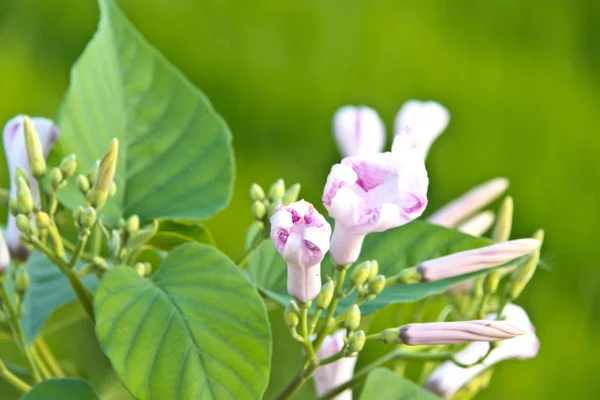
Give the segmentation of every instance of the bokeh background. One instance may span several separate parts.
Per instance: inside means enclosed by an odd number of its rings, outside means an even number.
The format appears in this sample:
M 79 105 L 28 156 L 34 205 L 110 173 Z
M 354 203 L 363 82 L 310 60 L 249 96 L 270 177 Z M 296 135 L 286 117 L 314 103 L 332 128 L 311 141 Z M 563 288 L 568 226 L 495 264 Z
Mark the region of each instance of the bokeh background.
M 508 361 L 498 368 L 490 388 L 481 394 L 480 399 L 592 399 L 600 397 L 597 367 L 600 357 L 600 248 L 598 241 L 600 190 L 600 3 L 593 0 L 551 1 L 516 0 L 460 1 L 436 0 L 308 0 L 287 2 L 279 0 L 119 0 L 119 4 L 145 37 L 206 93 L 232 129 L 237 160 L 236 190 L 231 207 L 209 222 L 219 246 L 234 257 L 241 250 L 243 235 L 229 231 L 232 224 L 251 223 L 247 190 L 252 181 L 267 186 L 281 176 L 289 183 L 302 182 L 304 197 L 318 204 L 327 171 L 339 158 L 330 131 L 331 114 L 341 105 L 361 102 L 377 108 L 390 130 L 394 115 L 404 101 L 411 98 L 439 100 L 451 110 L 451 126 L 432 148 L 427 162 L 430 179 L 430 211 L 479 183 L 495 176 L 509 177 L 516 208 L 514 237 L 528 236 L 539 227 L 546 228 L 545 258 L 548 268 L 539 271 L 520 302 L 529 310 L 542 344 L 538 358 L 527 362 Z M 69 69 L 95 31 L 98 13 L 94 0 L 0 0 L 0 122 L 20 113 L 53 117 L 68 83 Z M 0 399 L 13 399 L 15 394 L 0 385 Z M 0 182 L 6 186 L 8 178 L 4 167 L 0 168 Z M 83 325 L 77 335 L 90 334 Z

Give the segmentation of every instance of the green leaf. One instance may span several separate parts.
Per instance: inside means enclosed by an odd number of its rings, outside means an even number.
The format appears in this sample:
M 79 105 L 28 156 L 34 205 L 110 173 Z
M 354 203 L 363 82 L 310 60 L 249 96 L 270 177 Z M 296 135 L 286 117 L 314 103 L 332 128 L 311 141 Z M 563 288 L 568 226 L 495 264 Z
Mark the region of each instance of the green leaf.
M 395 374 L 389 370 L 384 368 L 379 368 L 374 370 L 369 374 L 359 400 L 370 400 L 374 399 L 383 400 L 439 400 L 439 398 L 411 381 L 405 378 Z
M 234 162 L 229 129 L 205 96 L 140 35 L 112 0 L 100 0 L 100 21 L 96 33 L 71 71 L 71 83 L 59 111 L 60 138 L 54 152 L 54 160 L 71 153 L 77 154 L 81 171 L 85 171 L 100 158 L 112 137 L 119 139 L 120 149 L 115 179 L 118 189 L 116 196 L 108 202 L 103 212 L 114 222 L 117 217 L 138 214 L 143 222 L 160 217 L 188 219 L 206 219 L 227 205 L 231 197 L 234 169 Z M 70 185 L 62 193 L 61 200 L 71 208 L 80 203 L 81 195 Z
M 158 222 L 158 231 L 152 238 L 148 244 L 150 246 L 160 250 L 169 251 L 179 245 L 189 242 L 204 243 L 214 245 L 214 241 L 207 227 L 199 222 L 195 221 L 168 219 L 160 219 Z
M 99 398 L 89 384 L 84 380 L 76 378 L 63 378 L 59 379 L 51 379 L 43 381 L 32 388 L 32 390 L 22 396 L 19 400 L 98 400 Z
M 461 251 L 492 244 L 489 239 L 473 237 L 457 231 L 420 221 L 414 221 L 407 225 L 380 233 L 367 235 L 358 263 L 365 260 L 375 260 L 379 262 L 380 273 L 390 277 L 404 269 L 415 266 L 426 260 Z M 265 295 L 284 307 L 290 299 L 286 292 L 286 263 L 275 249 L 272 241 L 265 241 L 248 260 L 248 270 L 251 278 Z M 426 297 L 444 292 L 456 284 L 486 272 L 484 271 L 477 272 L 434 282 L 409 285 L 394 285 L 386 288 L 375 300 L 364 303 L 361 307 L 361 312 L 365 315 L 376 311 L 390 304 L 417 301 Z M 352 296 L 340 301 L 340 312 L 355 300 Z M 330 258 L 324 259 L 322 275 L 326 276 L 329 272 Z
M 60 271 L 57 266 L 53 264 L 38 251 L 33 251 L 27 261 L 27 268 L 30 278 L 30 285 L 24 297 L 24 313 L 21 320 L 26 340 L 31 343 L 35 338 L 53 312 L 59 308 L 75 301 L 75 295 L 67 279 Z M 94 291 L 97 285 L 97 279 L 93 276 L 89 276 L 83 279 L 83 283 L 91 290 Z M 75 307 L 80 308 L 79 303 Z
M 117 267 L 104 274 L 95 298 L 96 328 L 98 339 L 116 371 L 136 399 L 259 399 L 267 385 L 271 353 L 271 336 L 264 303 L 252 284 L 238 270 L 232 261 L 215 248 L 207 245 L 190 243 L 178 247 L 169 254 L 151 280 L 143 278 L 128 267 Z

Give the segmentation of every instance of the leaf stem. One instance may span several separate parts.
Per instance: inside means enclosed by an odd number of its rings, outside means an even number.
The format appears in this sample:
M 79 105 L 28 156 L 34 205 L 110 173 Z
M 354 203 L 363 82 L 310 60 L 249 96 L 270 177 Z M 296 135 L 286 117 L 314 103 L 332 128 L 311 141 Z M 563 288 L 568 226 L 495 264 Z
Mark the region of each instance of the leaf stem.
M 39 353 L 46 363 L 52 372 L 54 376 L 59 377 L 65 377 L 66 375 L 62 369 L 44 338 L 40 334 L 34 343 L 34 345 L 37 349 Z
M 32 357 L 44 380 L 49 379 L 54 377 L 52 373 L 47 365 L 39 353 L 35 345 L 35 344 L 31 347 L 31 351 Z
M 332 301 L 329 306 L 324 323 L 318 334 L 318 335 L 313 344 L 315 351 L 318 351 L 325 337 L 329 332 L 330 324 L 332 320 L 339 301 L 342 296 L 343 292 L 343 286 L 347 270 L 349 266 L 343 266 L 337 269 L 337 276 L 336 285 Z M 335 275 L 334 278 L 335 281 Z
M 307 368 L 302 367 L 293 379 L 274 400 L 283 400 L 291 398 L 300 388 L 314 373 L 317 369 L 319 365 L 318 363 L 310 363 Z
M 31 386 L 22 380 L 8 369 L 4 363 L 0 359 L 0 377 L 4 380 L 9 383 L 22 393 L 25 393 L 31 390 Z

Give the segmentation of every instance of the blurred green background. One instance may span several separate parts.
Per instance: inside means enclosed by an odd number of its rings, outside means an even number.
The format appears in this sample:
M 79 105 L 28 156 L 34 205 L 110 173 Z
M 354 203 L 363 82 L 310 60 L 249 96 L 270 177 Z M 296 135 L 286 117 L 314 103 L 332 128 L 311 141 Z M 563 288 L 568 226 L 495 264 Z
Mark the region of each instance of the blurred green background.
M 509 177 L 516 208 L 515 237 L 529 236 L 537 227 L 546 228 L 545 258 L 550 268 L 539 272 L 520 302 L 529 310 L 542 344 L 539 356 L 532 361 L 503 363 L 481 399 L 533 399 L 600 398 L 600 386 L 596 366 L 600 357 L 600 248 L 598 241 L 600 186 L 600 133 L 600 3 L 592 0 L 552 1 L 515 0 L 463 1 L 427 0 L 309 0 L 288 2 L 279 0 L 119 0 L 119 4 L 144 36 L 206 93 L 232 129 L 237 160 L 236 192 L 231 206 L 209 223 L 219 246 L 234 257 L 242 249 L 242 232 L 230 232 L 230 225 L 251 223 L 246 189 L 255 181 L 266 186 L 281 176 L 289 183 L 302 182 L 304 198 L 318 204 L 329 167 L 339 159 L 330 131 L 330 117 L 341 104 L 364 103 L 377 108 L 389 127 L 402 102 L 411 98 L 439 100 L 451 110 L 452 120 L 449 129 L 435 144 L 428 158 L 431 211 L 482 181 L 497 176 Z M 68 84 L 69 69 L 95 30 L 98 13 L 94 0 L 0 0 L 0 122 L 20 113 L 52 117 Z M 0 398 L 14 398 L 2 386 Z M 0 183 L 7 184 L 6 171 L 2 171 Z

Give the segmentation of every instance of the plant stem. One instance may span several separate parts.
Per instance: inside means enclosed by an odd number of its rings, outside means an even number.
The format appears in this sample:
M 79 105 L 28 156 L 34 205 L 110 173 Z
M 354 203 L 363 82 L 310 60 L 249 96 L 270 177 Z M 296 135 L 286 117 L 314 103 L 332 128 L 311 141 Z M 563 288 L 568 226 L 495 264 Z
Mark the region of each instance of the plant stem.
M 0 361 L 0 377 L 4 380 L 9 383 L 22 393 L 25 393 L 31 390 L 31 386 L 22 380 L 8 369 L 2 361 Z
M 256 237 L 259 239 L 254 241 L 249 248 L 245 249 L 235 261 L 235 262 L 238 266 L 243 267 L 247 261 L 248 259 L 258 247 L 266 238 L 264 235 L 260 235 Z
M 396 349 L 368 365 L 356 373 L 352 379 L 325 394 L 317 399 L 320 400 L 324 400 L 331 399 L 348 389 L 350 389 L 362 382 L 371 371 L 379 367 L 392 360 L 399 358 L 411 361 L 446 361 L 452 358 L 452 352 L 438 353 L 429 353 L 407 352 L 402 349 Z
M 65 248 L 70 252 L 74 252 L 76 248 L 76 244 L 71 243 L 71 242 L 63 238 L 62 239 Z M 80 254 L 80 258 L 84 260 L 89 262 L 93 262 L 93 256 L 91 253 L 83 252 Z
M 339 271 L 337 278 L 334 296 L 330 305 L 329 306 L 323 326 L 319 332 L 317 337 L 313 343 L 314 351 L 318 351 L 325 337 L 328 333 L 330 323 L 333 317 L 339 301 L 342 295 L 343 290 L 343 286 L 347 270 L 347 266 L 343 266 Z
M 276 400 L 283 400 L 288 399 L 297 392 L 300 388 L 314 373 L 318 367 L 318 363 L 312 363 L 306 368 L 301 368 L 293 379 L 275 399 Z
M 322 312 L 322 310 L 321 308 L 317 308 L 315 313 L 311 321 L 309 333 L 309 336 L 313 334 L 316 327 L 318 321 Z
M 308 309 L 310 306 L 310 302 L 308 303 L 300 303 L 300 327 L 303 340 L 303 346 L 308 359 L 306 363 L 316 361 L 316 356 L 315 351 L 311 342 L 309 333 L 308 328 Z
M 52 220 L 48 229 L 48 232 L 54 244 L 55 250 L 56 255 L 61 259 L 65 259 L 65 251 L 63 243 L 57 227 L 53 220 Z
M 54 377 L 47 365 L 39 353 L 35 345 L 31 346 L 31 351 L 32 357 L 44 380 L 49 379 Z
M 40 334 L 34 343 L 34 346 L 36 346 L 39 353 L 49 367 L 55 377 L 64 377 L 66 376 L 52 352 L 50 348 L 43 337 Z
M 0 285 L 0 290 L 4 304 L 7 310 L 15 341 L 20 349 L 22 353 L 28 368 L 35 382 L 40 382 L 42 379 L 34 363 L 32 355 L 30 350 L 26 343 L 23 331 L 17 314 L 11 302 L 7 291 L 5 285 Z
M 86 244 L 90 234 L 90 230 L 84 230 L 80 233 L 77 244 L 71 256 L 71 258 L 68 264 L 68 269 L 73 269 L 84 251 Z

